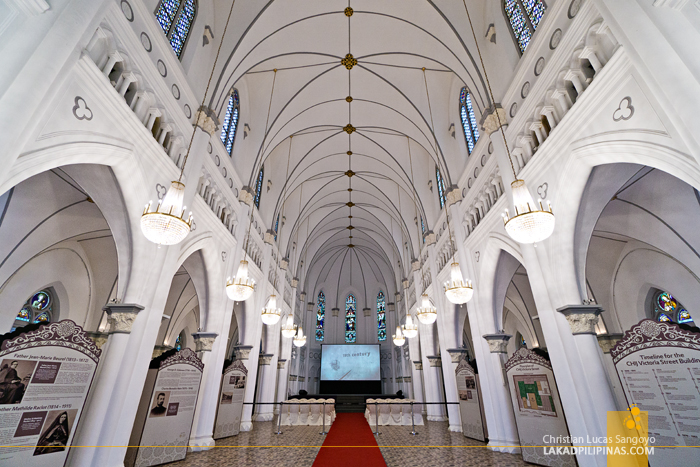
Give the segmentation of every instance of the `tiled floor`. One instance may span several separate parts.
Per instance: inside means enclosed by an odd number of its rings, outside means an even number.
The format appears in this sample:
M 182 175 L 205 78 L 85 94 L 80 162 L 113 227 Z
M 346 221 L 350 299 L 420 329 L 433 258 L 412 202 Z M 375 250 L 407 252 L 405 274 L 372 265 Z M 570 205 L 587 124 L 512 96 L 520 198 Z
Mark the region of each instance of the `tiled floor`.
M 283 435 L 275 435 L 276 427 L 272 422 L 257 422 L 252 432 L 243 432 L 238 436 L 228 438 L 217 441 L 216 447 L 209 451 L 188 454 L 186 460 L 168 465 L 174 467 L 264 467 L 268 466 L 281 467 L 311 467 L 325 437 L 319 434 L 321 427 L 313 426 L 282 427 Z M 483 443 L 466 438 L 460 433 L 449 433 L 447 422 L 427 422 L 427 425 L 415 427 L 418 435 L 410 436 L 411 427 L 395 426 L 380 426 L 381 435 L 376 437 L 388 467 L 430 466 L 435 467 L 465 467 L 469 466 L 490 467 L 519 467 L 531 465 L 524 462 L 520 456 L 493 452 L 484 447 Z M 424 447 L 426 446 L 453 446 L 451 447 Z

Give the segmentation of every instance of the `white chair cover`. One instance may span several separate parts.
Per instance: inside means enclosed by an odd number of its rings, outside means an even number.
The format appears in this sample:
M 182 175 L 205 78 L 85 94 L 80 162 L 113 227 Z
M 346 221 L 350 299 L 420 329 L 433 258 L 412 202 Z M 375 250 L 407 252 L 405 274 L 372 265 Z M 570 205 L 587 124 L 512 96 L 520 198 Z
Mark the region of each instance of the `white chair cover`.
M 391 402 L 389 406 L 390 410 L 390 425 L 401 425 L 402 418 L 401 415 L 401 411 L 402 401 L 395 399 L 390 401 Z
M 290 419 L 289 411 L 290 407 L 286 402 L 282 404 L 280 408 L 280 413 L 279 415 L 281 419 L 280 421 L 280 425 L 289 425 L 289 417 Z
M 308 425 L 309 408 L 309 404 L 307 399 L 299 399 L 300 404 L 299 405 L 299 417 L 295 425 Z
M 310 399 L 309 402 L 309 425 L 322 425 L 321 413 L 322 403 L 321 405 L 322 400 Z
M 401 424 L 404 425 L 410 426 L 411 424 L 412 411 L 411 407 L 410 400 L 406 400 L 408 401 L 403 401 L 402 406 L 402 419 Z
M 336 418 L 335 405 L 335 399 L 333 398 L 328 398 L 330 399 L 326 399 L 327 404 L 330 404 L 331 410 L 330 408 L 331 418 L 331 423 L 334 422 L 335 418 Z
M 289 414 L 288 425 L 297 425 L 299 416 L 299 407 L 298 400 L 289 400 Z
M 422 404 L 419 403 L 415 403 L 413 407 L 413 411 L 414 423 L 416 425 L 423 425 L 422 408 Z
M 384 399 L 385 400 L 381 400 L 379 405 L 380 423 L 382 425 L 389 425 L 391 421 L 390 410 L 389 403 L 388 405 L 388 400 Z
M 371 427 L 374 427 L 376 422 L 376 407 L 374 403 L 373 404 L 374 400 L 372 398 L 372 402 L 370 405 L 370 400 L 367 400 L 368 421 Z

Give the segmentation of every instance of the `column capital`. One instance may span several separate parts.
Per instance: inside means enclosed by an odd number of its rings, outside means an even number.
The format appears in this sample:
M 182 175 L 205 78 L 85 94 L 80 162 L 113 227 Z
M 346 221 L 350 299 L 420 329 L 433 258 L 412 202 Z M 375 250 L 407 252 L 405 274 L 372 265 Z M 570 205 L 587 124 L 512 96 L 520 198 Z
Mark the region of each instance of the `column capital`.
M 234 346 L 234 350 L 235 356 L 237 360 L 248 360 L 253 346 L 245 345 L 236 345 L 238 346 Z
M 90 339 L 92 339 L 96 346 L 100 349 L 102 348 L 102 347 L 107 341 L 109 335 L 108 333 L 98 332 L 92 332 L 86 331 L 86 333 Z
M 598 305 L 568 305 L 563 307 L 558 308 L 557 311 L 563 314 L 566 318 L 570 326 L 573 335 L 588 334 L 596 335 L 595 327 L 599 320 L 599 316 L 604 310 Z
M 264 237 L 264 242 L 268 244 L 273 245 L 275 241 L 275 232 L 271 229 L 270 229 L 265 232 Z
M 299 280 L 300 279 L 296 278 L 297 277 L 291 279 L 291 284 L 292 288 L 297 288 Z
M 332 308 L 331 310 L 333 318 L 334 317 L 338 317 L 339 313 L 339 308 Z
M 302 302 L 304 302 L 306 299 L 306 292 L 302 291 L 301 293 L 300 291 L 299 297 Z
M 402 299 L 401 293 L 397 292 L 395 294 L 395 303 L 399 303 Z M 403 288 L 407 288 L 408 285 L 408 283 L 406 287 Z
M 408 289 L 409 287 L 409 280 L 407 279 L 403 279 L 402 282 L 402 286 L 404 290 Z
M 283 258 L 280 262 L 280 267 L 281 269 L 286 271 L 288 269 L 289 263 L 289 259 L 287 258 Z
M 307 305 L 307 311 L 312 312 L 314 308 L 314 302 L 308 302 Z
M 414 272 L 419 270 L 420 268 L 420 264 L 419 260 L 415 259 L 411 261 L 411 270 L 414 271 Z
M 139 312 L 144 309 L 144 307 L 136 304 L 121 304 L 111 303 L 106 305 L 103 309 L 108 315 L 109 330 L 109 334 L 116 333 L 130 333 L 134 322 Z
M 422 362 L 418 361 L 413 361 L 414 366 L 416 370 L 420 371 L 423 370 L 423 366 Z
M 462 360 L 466 360 L 467 353 L 467 349 L 465 348 L 459 348 L 457 349 L 447 349 L 447 352 L 450 354 L 452 363 L 458 363 Z
M 613 347 L 623 338 L 623 334 L 619 333 L 614 334 L 598 335 L 597 338 L 599 345 L 604 353 L 610 353 Z
M 214 342 L 218 335 L 217 333 L 209 332 L 196 332 L 191 335 L 194 339 L 195 345 L 195 351 L 198 352 L 207 351 L 211 351 L 213 347 Z
M 364 317 L 369 317 L 371 314 L 371 309 L 366 307 L 364 308 L 363 309 Z
M 441 358 L 440 356 L 426 356 L 429 362 L 431 368 L 432 367 L 441 367 L 442 363 Z
M 435 233 L 431 230 L 429 230 L 425 235 L 425 244 L 428 246 L 435 245 L 436 243 L 436 237 Z
M 510 339 L 513 335 L 503 334 L 487 334 L 482 336 L 488 343 L 490 352 L 493 353 L 507 353 L 507 344 Z
M 507 126 L 508 124 L 506 113 L 504 109 L 498 104 L 496 104 L 495 109 L 492 107 L 486 110 L 482 116 L 481 125 L 483 131 L 490 135 L 499 130 L 501 126 Z
M 395 303 L 393 302 L 389 302 L 386 307 L 388 312 L 394 312 L 395 310 Z
M 446 204 L 448 208 L 454 204 L 460 203 L 462 199 L 462 195 L 461 191 L 457 185 L 453 185 L 449 187 L 446 195 Z
M 271 361 L 274 356 L 274 354 L 260 354 L 259 359 L 259 365 L 270 365 Z
M 252 206 L 254 198 L 253 191 L 249 186 L 246 186 L 242 187 L 239 193 L 239 202 L 243 203 L 249 206 Z
M 277 364 L 277 368 L 280 369 L 285 369 L 286 359 L 279 359 Z
M 205 106 L 199 108 L 197 115 L 197 120 L 195 125 L 200 128 L 205 132 L 212 136 L 217 132 L 218 126 L 218 118 L 215 112 L 211 109 Z

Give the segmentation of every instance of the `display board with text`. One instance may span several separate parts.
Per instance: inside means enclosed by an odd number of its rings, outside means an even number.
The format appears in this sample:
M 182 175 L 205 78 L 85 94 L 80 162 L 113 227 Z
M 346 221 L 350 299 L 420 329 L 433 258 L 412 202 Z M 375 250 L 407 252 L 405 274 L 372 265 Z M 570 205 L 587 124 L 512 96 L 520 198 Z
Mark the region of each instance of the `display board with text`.
M 248 370 L 241 360 L 236 360 L 224 369 L 222 380 L 213 438 L 218 439 L 238 435 L 240 431 L 241 420 Z
M 545 445 L 561 446 L 571 444 L 563 441 L 570 438 L 551 364 L 546 356 L 526 348 L 521 348 L 505 363 L 506 375 L 510 389 L 511 399 L 520 441 L 523 459 L 527 462 L 540 465 L 562 467 L 576 467 L 575 457 L 570 454 L 544 454 Z
M 80 326 L 69 319 L 46 325 L 31 325 L 0 337 L 0 464 L 4 467 L 59 467 L 64 465 L 93 380 L 101 352 Z
M 687 446 L 700 446 L 700 333 L 683 329 L 674 323 L 661 323 L 651 320 L 644 320 L 625 332 L 622 340 L 610 351 L 628 403 L 648 412 L 648 435 L 651 446 L 679 446 L 667 448 L 655 447 L 655 453 L 649 456 L 649 464 L 653 467 L 676 465 L 698 465 L 698 451 Z M 642 436 L 636 430 L 631 436 Z
M 180 351 L 171 350 L 152 360 L 150 365 L 125 459 L 125 467 L 147 467 L 181 460 L 186 456 L 204 364 L 191 349 L 186 348 Z
M 461 360 L 455 370 L 457 383 L 462 430 L 465 437 L 476 439 L 480 441 L 485 441 L 485 425 L 482 416 L 482 404 L 478 376 L 470 364 L 465 360 Z

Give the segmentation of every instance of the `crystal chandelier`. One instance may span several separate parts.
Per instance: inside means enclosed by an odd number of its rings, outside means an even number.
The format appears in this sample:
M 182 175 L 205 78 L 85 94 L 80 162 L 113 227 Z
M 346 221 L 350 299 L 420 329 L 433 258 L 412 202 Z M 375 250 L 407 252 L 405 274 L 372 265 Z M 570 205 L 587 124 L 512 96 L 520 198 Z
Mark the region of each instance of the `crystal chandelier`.
M 262 310 L 261 315 L 263 323 L 267 325 L 274 325 L 278 323 L 281 317 L 281 309 L 277 308 L 276 301 L 276 295 L 272 294 L 269 298 L 266 306 Z
M 406 317 L 406 321 L 403 327 L 403 335 L 407 338 L 413 338 L 417 336 L 418 332 L 418 325 L 413 322 L 412 317 L 409 312 Z
M 540 199 L 536 205 L 524 181 L 517 179 L 511 183 L 515 216 L 511 218 L 507 209 L 503 215 L 506 231 L 510 237 L 520 243 L 527 244 L 535 243 L 545 240 L 553 233 L 555 223 L 555 219 L 550 203 L 547 203 L 547 209 L 544 208 Z
M 306 336 L 304 336 L 301 327 L 299 327 L 297 331 L 297 333 L 293 340 L 293 344 L 297 347 L 302 347 L 305 345 L 306 341 Z
M 200 106 L 195 117 L 196 124 L 182 164 L 180 175 L 177 181 L 173 181 L 164 198 L 159 202 L 154 211 L 151 211 L 152 202 L 147 203 L 140 221 L 142 232 L 148 240 L 159 245 L 175 245 L 184 240 L 191 230 L 192 224 L 192 214 L 190 213 L 185 221 L 185 206 L 183 206 L 185 190 L 185 186 L 182 182 L 186 164 L 191 151 L 195 134 L 206 105 L 207 93 L 214 74 L 221 49 L 219 45 L 208 81 L 207 87 Z M 225 26 L 222 33 L 221 45 L 222 45 L 231 18 L 235 0 L 231 6 Z
M 405 344 L 405 338 L 401 331 L 401 327 L 397 325 L 396 330 L 396 334 L 393 335 L 393 341 L 395 345 L 399 347 Z
M 296 329 L 294 323 L 294 318 L 292 314 L 287 315 L 287 320 L 285 324 L 283 324 L 281 330 L 283 337 L 288 338 L 293 338 L 296 333 Z
M 142 232 L 149 241 L 161 245 L 174 245 L 182 241 L 191 230 L 192 222 L 192 212 L 185 221 L 185 213 L 186 207 L 183 206 L 185 185 L 178 181 L 173 181 L 164 198 L 158 202 L 155 210 L 151 211 L 152 201 L 146 205 L 140 221 Z
M 226 289 L 227 296 L 232 300 L 237 301 L 244 301 L 251 297 L 255 287 L 255 283 L 254 279 L 248 277 L 248 263 L 244 258 L 240 264 L 236 276 L 234 280 L 229 279 L 227 280 Z
M 471 281 L 464 281 L 462 275 L 458 262 L 453 262 L 451 266 L 451 280 L 444 283 L 445 294 L 450 302 L 456 304 L 463 304 L 468 302 L 473 296 L 473 290 Z
M 422 300 L 422 305 L 417 309 L 416 314 L 421 323 L 428 325 L 432 324 L 436 321 L 437 317 L 437 311 L 435 307 L 431 304 L 428 294 L 424 293 L 421 298 Z

